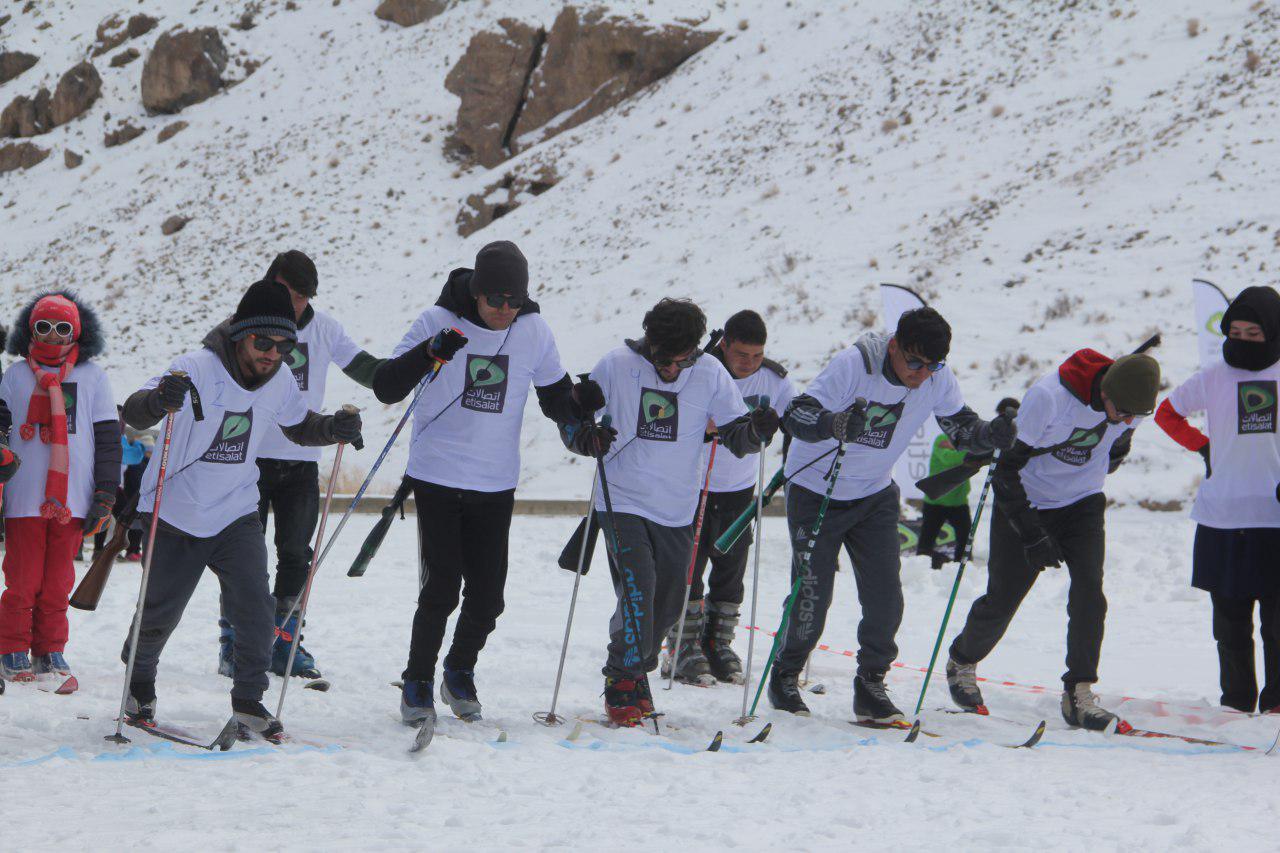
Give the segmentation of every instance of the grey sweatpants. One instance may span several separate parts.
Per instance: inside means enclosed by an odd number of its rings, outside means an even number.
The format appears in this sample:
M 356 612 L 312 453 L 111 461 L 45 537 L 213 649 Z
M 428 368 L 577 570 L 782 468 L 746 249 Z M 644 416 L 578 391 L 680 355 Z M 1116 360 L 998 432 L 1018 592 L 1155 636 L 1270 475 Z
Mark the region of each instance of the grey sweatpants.
M 259 702 L 268 686 L 268 671 L 275 631 L 273 618 L 275 603 L 268 584 L 266 543 L 257 512 L 237 519 L 213 537 L 198 538 L 162 523 L 156 531 L 154 550 L 143 612 L 133 680 L 154 682 L 161 653 L 178 622 L 206 567 L 212 569 L 220 582 L 224 614 L 235 628 L 234 649 L 235 676 L 231 696 Z
M 618 604 L 610 622 L 610 638 L 606 663 L 602 670 L 604 675 L 614 677 L 639 677 L 657 668 L 659 651 L 664 637 L 677 622 L 683 603 L 692 551 L 693 525 L 666 527 L 637 515 L 617 512 L 614 516 L 621 557 L 620 564 L 615 563 L 612 542 L 608 542 L 608 529 L 602 530 L 601 535 L 606 541 Z
M 862 614 L 857 631 L 858 646 L 857 661 L 860 676 L 883 676 L 897 656 L 896 635 L 904 611 L 900 575 L 900 543 L 897 527 L 899 515 L 899 488 L 894 484 L 862 499 L 830 502 L 807 565 L 804 557 L 823 496 L 792 483 L 787 489 L 787 515 L 793 546 L 792 583 L 802 577 L 785 636 L 785 641 L 775 665 L 780 674 L 799 673 L 823 632 L 827 612 L 831 603 L 839 550 L 843 546 L 850 556 Z

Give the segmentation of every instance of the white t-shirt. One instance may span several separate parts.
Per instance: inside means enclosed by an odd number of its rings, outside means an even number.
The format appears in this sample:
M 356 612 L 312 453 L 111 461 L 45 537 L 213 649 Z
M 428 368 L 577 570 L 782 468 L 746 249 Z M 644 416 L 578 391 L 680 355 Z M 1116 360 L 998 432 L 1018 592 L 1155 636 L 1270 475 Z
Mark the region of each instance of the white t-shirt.
M 776 373 L 767 366 L 761 366 L 756 372 L 743 379 L 736 379 L 730 375 L 750 410 L 756 410 L 762 396 L 769 397 L 769 406 L 781 416 L 795 394 L 795 389 L 789 379 Z M 717 452 L 714 466 L 712 470 L 709 492 L 732 492 L 754 487 L 757 481 L 759 460 L 753 453 L 740 459 L 722 447 Z
M 200 395 L 205 420 L 195 422 L 190 393 L 175 418 L 159 518 L 190 535 L 203 538 L 215 535 L 237 519 L 257 511 L 259 498 L 257 458 L 265 436 L 283 427 L 299 424 L 309 411 L 290 372 L 281 368 L 268 382 L 251 392 L 235 382 L 214 351 L 204 349 L 177 357 L 168 370 L 185 370 Z M 162 449 L 158 442 L 145 471 L 140 488 L 139 511 L 152 512 Z M 149 389 L 158 386 L 161 377 L 153 377 L 144 387 Z
M 67 409 L 69 462 L 67 503 L 73 517 L 82 519 L 87 512 L 94 490 L 94 463 L 95 457 L 94 424 L 103 421 L 116 421 L 118 416 L 110 385 L 105 372 L 93 362 L 74 365 L 62 387 Z M 35 377 L 25 360 L 10 365 L 0 381 L 0 396 L 7 404 L 12 414 L 13 422 L 9 447 L 22 460 L 19 469 L 3 489 L 3 514 L 5 518 L 40 517 L 40 507 L 44 502 L 49 459 L 49 445 L 44 444 L 36 434 L 30 442 L 21 438 L 20 427 L 26 420 L 30 398 L 35 386 Z
M 307 325 L 299 329 L 294 349 L 285 360 L 285 367 L 290 370 L 302 394 L 304 404 L 311 412 L 322 412 L 327 374 L 331 363 L 343 369 L 361 352 L 361 348 L 348 336 L 337 320 L 325 313 L 313 309 L 314 313 Z M 320 461 L 322 448 L 300 446 L 288 440 L 280 429 L 268 431 L 259 454 L 260 458 L 300 461 Z
M 1069 440 L 1071 445 L 1031 458 L 1019 474 L 1031 505 L 1038 509 L 1052 509 L 1067 506 L 1101 491 L 1110 463 L 1110 449 L 1126 430 L 1137 427 L 1141 419 L 1135 418 L 1132 425 L 1108 423 L 1104 414 L 1083 403 L 1063 385 L 1058 373 L 1054 371 L 1038 380 L 1026 393 L 1017 414 L 1018 438 L 1033 448 L 1048 448 Z
M 483 492 L 497 492 L 516 488 L 520 467 L 519 444 L 525 406 L 531 384 L 540 387 L 555 383 L 565 375 L 551 329 L 539 313 L 520 315 L 509 329 L 497 331 L 481 327 L 438 305 L 422 313 L 395 349 L 392 357 L 400 355 L 444 329 L 455 326 L 469 340 L 421 395 L 416 405 L 407 474 L 412 478 L 440 485 Z
M 1223 529 L 1280 527 L 1280 504 L 1277 500 L 1277 487 L 1280 483 L 1280 443 L 1277 439 L 1277 384 L 1280 380 L 1280 363 L 1259 371 L 1245 371 L 1220 362 L 1199 370 L 1171 393 L 1168 399 L 1175 410 L 1184 416 L 1199 411 L 1206 411 L 1212 474 L 1201 483 L 1191 515 L 1192 519 L 1206 526 Z
M 890 486 L 894 464 L 909 445 L 912 437 L 929 416 L 946 417 L 963 409 L 964 402 L 956 380 L 948 365 L 933 374 L 916 390 L 892 384 L 884 376 L 882 363 L 866 364 L 856 344 L 837 354 L 805 391 L 829 411 L 838 412 L 847 408 L 860 396 L 868 403 L 868 429 L 846 446 L 839 477 L 833 488 L 832 497 L 838 500 L 855 500 L 878 492 Z M 794 483 L 819 494 L 824 494 L 828 485 L 825 476 L 834 462 L 837 440 L 830 439 L 820 442 L 792 441 L 784 470 Z
M 693 522 L 705 471 L 703 438 L 709 422 L 722 426 L 747 413 L 747 406 L 728 372 L 717 359 L 704 355 L 690 368 L 682 370 L 674 383 L 664 382 L 651 363 L 625 345 L 606 354 L 591 372 L 591 378 L 600 384 L 606 400 L 606 410 L 618 435 L 604 464 L 614 511 L 635 514 L 667 527 L 682 527 Z M 596 510 L 605 510 L 601 490 L 596 489 Z M 717 451 L 717 464 L 723 454 L 732 457 L 731 451 Z

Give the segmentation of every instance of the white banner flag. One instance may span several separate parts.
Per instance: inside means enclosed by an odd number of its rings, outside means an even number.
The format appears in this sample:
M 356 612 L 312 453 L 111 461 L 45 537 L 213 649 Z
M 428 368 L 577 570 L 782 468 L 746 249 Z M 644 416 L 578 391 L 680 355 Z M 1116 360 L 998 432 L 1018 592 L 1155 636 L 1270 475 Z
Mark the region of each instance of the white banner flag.
M 1221 360 L 1221 349 L 1223 337 L 1220 326 L 1222 317 L 1231 300 L 1215 285 L 1203 279 L 1193 279 L 1192 284 L 1196 321 L 1200 365 L 1202 369 Z
M 934 418 L 928 418 L 912 437 L 910 443 L 895 465 L 893 478 L 899 486 L 903 499 L 919 499 L 923 497 L 915 485 L 916 481 L 928 475 L 930 458 L 934 441 L 941 431 Z M 880 285 L 882 304 L 882 327 L 891 335 L 895 330 L 900 316 L 907 311 L 926 306 L 924 300 L 912 290 L 903 286 L 885 283 Z

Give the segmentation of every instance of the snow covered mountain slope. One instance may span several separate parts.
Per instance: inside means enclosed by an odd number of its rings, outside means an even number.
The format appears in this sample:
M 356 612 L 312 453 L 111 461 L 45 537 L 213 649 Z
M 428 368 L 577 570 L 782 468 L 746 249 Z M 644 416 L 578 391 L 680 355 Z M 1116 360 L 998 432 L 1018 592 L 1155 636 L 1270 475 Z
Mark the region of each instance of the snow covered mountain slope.
M 1176 382 L 1195 364 L 1188 279 L 1201 274 L 1229 290 L 1269 280 L 1276 235 L 1267 220 L 1265 164 L 1275 161 L 1277 14 L 1273 5 L 1247 2 L 843 2 L 768 0 L 610 3 L 610 10 L 659 22 L 686 19 L 726 34 L 661 82 L 593 121 L 532 148 L 495 170 L 460 170 L 442 151 L 458 102 L 442 82 L 473 34 L 508 16 L 547 27 L 561 6 L 550 0 L 463 2 L 426 24 L 405 28 L 376 19 L 372 1 L 263 3 L 252 30 L 231 29 L 244 4 L 46 0 L 0 29 L 7 48 L 41 54 L 39 65 L 0 88 L 3 100 L 51 82 L 85 52 L 99 20 L 113 12 L 149 11 L 161 25 L 134 42 L 144 53 L 160 32 L 176 24 L 218 26 L 232 56 L 264 63 L 243 82 L 177 116 L 191 126 L 162 145 L 154 135 L 175 117 L 145 115 L 138 92 L 142 60 L 116 70 L 98 59 L 105 95 L 84 117 L 34 140 L 55 154 L 33 169 L 0 176 L 0 289 L 13 307 L 34 287 L 71 284 L 102 304 L 114 340 L 107 358 L 120 396 L 199 339 L 280 248 L 303 247 L 321 263 L 320 298 L 373 353 L 385 353 L 438 291 L 445 275 L 489 239 L 514 238 L 529 256 L 537 291 L 570 371 L 582 371 L 637 327 L 643 309 L 665 294 L 693 296 L 717 324 L 740 306 L 758 307 L 771 320 L 771 348 L 804 381 L 877 317 L 876 282 L 894 281 L 920 288 L 957 328 L 952 362 L 975 406 L 986 409 L 1082 344 L 1122 352 L 1155 326 L 1166 332 L 1165 373 Z M 464 199 L 530 158 L 556 166 L 561 183 L 469 238 L 459 238 L 453 221 Z M 1149 428 L 1111 490 L 1118 499 L 1187 497 L 1197 466 Z M 548 425 L 530 412 L 523 494 L 572 497 L 585 488 Z M 387 430 L 396 416 L 341 379 L 330 398 L 372 404 L 374 425 Z M 101 134 L 125 117 L 148 132 L 125 146 L 104 149 Z M 158 225 L 173 213 L 193 217 L 179 234 L 163 237 Z M 62 148 L 85 154 L 84 166 L 63 169 Z

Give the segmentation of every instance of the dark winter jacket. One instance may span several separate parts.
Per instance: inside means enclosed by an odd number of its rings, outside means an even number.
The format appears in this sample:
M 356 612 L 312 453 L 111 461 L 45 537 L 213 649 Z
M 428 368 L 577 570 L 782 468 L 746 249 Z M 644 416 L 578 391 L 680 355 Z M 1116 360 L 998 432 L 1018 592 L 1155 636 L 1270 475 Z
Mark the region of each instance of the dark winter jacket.
M 246 390 L 252 391 L 260 388 L 273 378 L 283 365 L 282 359 L 273 371 L 264 377 L 256 379 L 244 376 L 235 353 L 237 342 L 230 340 L 230 323 L 228 319 L 210 331 L 203 341 L 203 346 L 216 354 L 224 367 L 236 383 Z M 162 420 L 165 413 L 158 403 L 159 389 L 139 389 L 126 400 L 124 412 L 126 424 L 136 429 L 147 429 Z M 331 431 L 331 417 L 308 411 L 301 423 L 291 426 L 281 426 L 281 430 L 290 441 L 303 446 L 322 446 L 334 443 Z
M 5 342 L 8 353 L 24 359 L 28 356 L 32 338 L 30 324 L 31 315 L 37 302 L 47 295 L 61 295 L 76 305 L 80 316 L 81 333 L 78 339 L 78 364 L 84 364 L 103 352 L 105 345 L 100 322 L 94 310 L 82 302 L 70 290 L 52 290 L 37 294 L 21 310 Z M 119 480 L 121 459 L 120 428 L 118 420 L 112 419 L 94 423 L 94 488 L 114 495 Z
M 993 475 L 994 499 L 1023 538 L 1024 543 L 1031 544 L 1044 537 L 1045 532 L 1035 509 L 1031 506 L 1021 481 L 1020 472 L 1032 458 L 1052 452 L 1057 448 L 1033 448 L 1019 439 L 1012 448 L 1001 455 Z M 1099 413 L 1100 422 L 1106 419 L 1105 408 L 1100 389 L 1103 376 L 1113 363 L 1112 359 L 1092 349 L 1085 348 L 1073 353 L 1058 367 L 1059 381 L 1077 400 Z M 1109 472 L 1114 472 L 1130 451 L 1133 428 L 1124 431 L 1109 450 Z
M 430 340 L 421 343 L 399 356 L 382 362 L 375 372 L 372 387 L 378 399 L 384 403 L 396 403 L 408 396 L 429 372 L 433 362 L 429 352 Z M 479 314 L 475 298 L 470 293 L 471 268 L 458 268 L 451 272 L 435 304 L 481 328 L 489 328 Z M 550 385 L 535 387 L 541 409 L 547 417 L 560 425 L 577 424 L 584 414 L 573 399 L 571 378 L 566 374 Z M 538 303 L 527 299 L 517 314 L 516 323 L 522 317 L 541 312 Z

